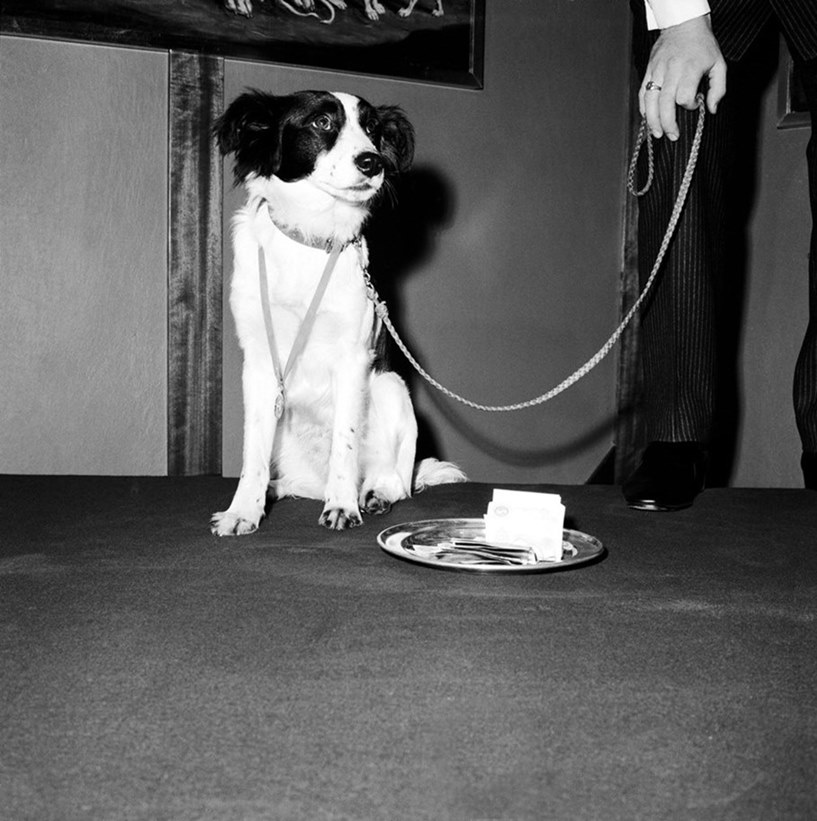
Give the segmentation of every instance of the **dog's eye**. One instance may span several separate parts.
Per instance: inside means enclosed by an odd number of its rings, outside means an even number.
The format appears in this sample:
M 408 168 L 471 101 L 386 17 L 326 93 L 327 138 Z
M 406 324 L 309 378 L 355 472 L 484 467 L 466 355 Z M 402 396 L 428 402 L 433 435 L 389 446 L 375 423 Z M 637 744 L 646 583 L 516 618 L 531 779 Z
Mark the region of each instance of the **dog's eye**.
M 364 127 L 367 135 L 371 136 L 375 134 L 377 130 L 379 125 L 378 121 L 374 119 L 369 119 L 366 123 Z
M 333 127 L 333 121 L 329 115 L 324 114 L 317 117 L 312 123 L 313 127 L 322 131 L 330 131 Z

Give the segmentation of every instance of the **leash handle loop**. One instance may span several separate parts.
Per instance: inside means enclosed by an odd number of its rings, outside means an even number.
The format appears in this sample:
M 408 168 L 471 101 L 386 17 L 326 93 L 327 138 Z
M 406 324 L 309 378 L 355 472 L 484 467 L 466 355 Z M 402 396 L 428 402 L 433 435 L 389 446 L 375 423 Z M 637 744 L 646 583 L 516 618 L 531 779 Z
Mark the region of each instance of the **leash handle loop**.
M 633 196 L 640 197 L 647 193 L 651 187 L 654 175 L 654 154 L 652 138 L 647 126 L 646 117 L 642 119 L 637 135 L 628 173 L 627 188 Z M 647 148 L 648 168 L 647 180 L 641 189 L 636 189 L 636 178 L 638 162 L 642 149 L 645 144 Z

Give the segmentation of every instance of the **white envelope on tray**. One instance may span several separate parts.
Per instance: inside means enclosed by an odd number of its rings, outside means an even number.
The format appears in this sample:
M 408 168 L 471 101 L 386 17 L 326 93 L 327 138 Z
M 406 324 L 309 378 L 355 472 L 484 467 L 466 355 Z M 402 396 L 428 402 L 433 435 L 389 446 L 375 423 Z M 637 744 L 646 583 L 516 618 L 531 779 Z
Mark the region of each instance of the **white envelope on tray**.
M 558 561 L 562 560 L 565 509 L 560 496 L 555 494 L 495 489 L 487 512 L 484 516 L 486 542 L 531 547 L 538 561 Z

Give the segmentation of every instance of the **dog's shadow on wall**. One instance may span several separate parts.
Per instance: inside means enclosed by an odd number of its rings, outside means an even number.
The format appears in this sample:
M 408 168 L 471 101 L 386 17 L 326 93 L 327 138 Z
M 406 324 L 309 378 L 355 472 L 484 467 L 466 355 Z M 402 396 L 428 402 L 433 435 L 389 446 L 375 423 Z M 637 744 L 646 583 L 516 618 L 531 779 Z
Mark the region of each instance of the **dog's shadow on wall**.
M 456 206 L 454 186 L 436 169 L 420 166 L 403 175 L 385 195 L 389 201 L 384 202 L 374 211 L 365 231 L 370 254 L 370 272 L 379 296 L 387 304 L 389 316 L 411 349 L 411 334 L 402 333 L 405 326 L 402 299 L 406 281 L 435 254 L 438 234 L 453 222 Z M 529 467 L 539 465 L 582 449 L 611 434 L 615 421 L 614 417 L 604 420 L 592 430 L 563 445 L 533 450 L 528 446 L 518 449 L 505 447 L 479 431 L 440 394 L 432 390 L 428 394 L 436 409 L 471 442 L 482 451 L 508 464 Z M 417 459 L 429 456 L 445 458 L 434 430 L 428 420 L 417 414 L 418 430 Z M 388 365 L 404 378 L 412 393 L 416 392 L 419 376 L 387 334 Z
M 369 267 L 373 282 L 380 297 L 387 305 L 390 317 L 398 330 L 404 326 L 402 296 L 406 281 L 434 254 L 437 234 L 452 222 L 456 206 L 454 188 L 438 170 L 428 166 L 416 166 L 389 185 L 389 189 L 384 192 L 384 202 L 374 211 L 365 231 L 370 255 Z M 428 421 L 417 414 L 418 432 L 417 457 L 440 456 L 438 441 Z M 403 377 L 412 390 L 418 377 L 411 365 L 399 351 L 389 336 L 386 341 L 389 366 Z

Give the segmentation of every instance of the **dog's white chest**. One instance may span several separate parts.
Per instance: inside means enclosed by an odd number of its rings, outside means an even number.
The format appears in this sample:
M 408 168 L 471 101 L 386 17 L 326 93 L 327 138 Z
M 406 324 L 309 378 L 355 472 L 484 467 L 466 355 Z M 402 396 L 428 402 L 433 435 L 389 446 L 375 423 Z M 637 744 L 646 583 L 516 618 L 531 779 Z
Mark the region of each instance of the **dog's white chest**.
M 266 294 L 259 293 L 259 298 L 266 297 L 276 333 L 280 330 L 281 342 L 293 341 L 307 322 L 308 341 L 314 344 L 342 344 L 346 342 L 360 343 L 364 335 L 370 331 L 373 307 L 368 300 L 364 274 L 358 249 L 351 245 L 343 250 L 332 265 L 330 255 L 322 251 L 297 245 L 293 248 L 273 248 L 265 252 L 268 273 Z

